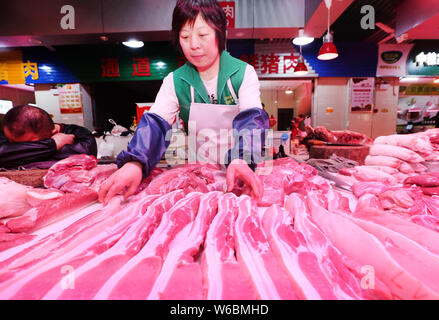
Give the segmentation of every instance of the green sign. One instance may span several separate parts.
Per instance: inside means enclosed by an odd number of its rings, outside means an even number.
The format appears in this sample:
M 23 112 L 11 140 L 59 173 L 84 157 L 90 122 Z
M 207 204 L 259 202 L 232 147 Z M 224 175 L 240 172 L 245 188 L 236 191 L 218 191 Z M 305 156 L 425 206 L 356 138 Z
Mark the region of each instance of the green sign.
M 393 64 L 399 61 L 403 54 L 401 51 L 386 51 L 381 54 L 381 56 L 382 60 L 388 64 Z
M 410 53 L 408 58 L 407 65 L 407 71 L 408 75 L 439 76 L 439 43 L 436 41 L 419 41 L 413 48 Z
M 400 93 L 404 93 L 406 95 L 439 95 L 439 85 L 431 84 L 413 84 L 406 87 L 407 86 L 401 86 L 400 89 Z
M 176 69 L 179 65 L 179 58 L 171 45 L 167 43 L 159 44 L 155 43 L 154 45 L 135 49 L 118 45 L 110 46 L 99 46 L 83 48 L 75 46 L 57 48 L 56 55 L 79 81 L 82 83 L 92 82 L 127 81 L 161 80 L 168 74 Z

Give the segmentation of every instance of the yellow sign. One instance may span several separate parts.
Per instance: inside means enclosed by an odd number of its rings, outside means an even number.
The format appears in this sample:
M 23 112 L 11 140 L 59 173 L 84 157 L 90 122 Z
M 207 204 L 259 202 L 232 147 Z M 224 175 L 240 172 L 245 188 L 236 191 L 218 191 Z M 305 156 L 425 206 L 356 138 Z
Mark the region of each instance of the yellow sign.
M 27 62 L 23 62 L 21 50 L 10 50 L 6 51 L 0 51 L 0 81 L 6 81 L 10 84 L 25 84 L 25 78 L 32 75 L 32 80 L 36 80 L 39 79 L 38 67 L 37 63 L 30 62 L 29 59 Z

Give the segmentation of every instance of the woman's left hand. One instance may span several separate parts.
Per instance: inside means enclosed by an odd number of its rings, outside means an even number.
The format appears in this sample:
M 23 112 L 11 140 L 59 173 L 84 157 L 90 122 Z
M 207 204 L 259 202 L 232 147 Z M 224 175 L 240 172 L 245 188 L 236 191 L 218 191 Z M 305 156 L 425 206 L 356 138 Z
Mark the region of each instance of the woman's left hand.
M 258 176 L 253 172 L 245 161 L 241 159 L 232 160 L 227 169 L 226 176 L 227 188 L 227 192 L 231 192 L 233 190 L 236 178 L 241 179 L 246 185 L 251 187 L 253 194 L 258 200 L 262 198 L 263 194 L 263 186 Z

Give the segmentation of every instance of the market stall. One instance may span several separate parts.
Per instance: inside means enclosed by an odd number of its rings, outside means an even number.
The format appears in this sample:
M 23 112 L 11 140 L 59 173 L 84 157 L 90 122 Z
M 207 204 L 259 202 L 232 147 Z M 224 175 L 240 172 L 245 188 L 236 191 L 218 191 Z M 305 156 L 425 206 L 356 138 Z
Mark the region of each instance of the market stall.
M 215 165 L 187 164 L 166 168 L 157 168 L 143 181 L 136 194 L 123 201 L 119 195 L 106 206 L 97 202 L 96 189 L 116 168 L 111 164 L 98 166 L 94 157 L 78 155 L 58 162 L 43 176 L 44 188 L 26 186 L 2 179 L 2 190 L 16 188 L 15 209 L 21 203 L 21 210 L 5 212 L 1 220 L 0 265 L 1 270 L 0 299 L 310 299 L 438 299 L 439 291 L 438 172 L 431 164 L 432 159 L 438 159 L 439 133 L 434 129 L 422 134 L 407 135 L 399 140 L 390 136 L 376 138 L 364 166 L 335 154 L 329 159 L 311 159 L 306 163 L 300 163 L 288 157 L 264 161 L 255 171 L 264 184 L 264 196 L 258 200 L 252 198 L 247 188 L 237 183 L 232 193 L 225 193 L 225 172 Z M 405 152 L 392 160 L 388 155 L 378 155 L 373 146 L 399 147 Z M 412 172 L 402 173 L 405 163 L 411 166 Z M 387 164 L 372 164 L 371 160 L 388 160 Z M 414 138 L 418 143 L 405 145 Z

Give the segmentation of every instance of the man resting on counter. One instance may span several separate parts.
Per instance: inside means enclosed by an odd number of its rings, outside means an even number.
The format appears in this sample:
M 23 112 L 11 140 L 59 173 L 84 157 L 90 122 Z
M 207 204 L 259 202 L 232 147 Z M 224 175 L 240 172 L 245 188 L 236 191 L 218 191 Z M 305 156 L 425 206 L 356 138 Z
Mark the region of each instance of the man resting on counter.
M 35 168 L 44 169 L 48 168 L 57 161 L 68 157 L 75 154 L 85 154 L 97 156 L 97 146 L 95 138 L 89 130 L 83 127 L 77 125 L 71 124 L 54 123 L 49 114 L 44 110 L 35 106 L 25 105 L 21 105 L 10 109 L 5 115 L 3 121 L 3 130 L 0 134 L 0 168 L 11 169 L 16 169 L 20 167 L 31 169 Z

